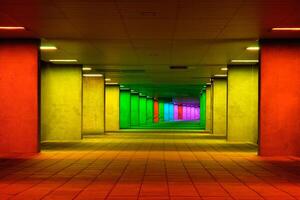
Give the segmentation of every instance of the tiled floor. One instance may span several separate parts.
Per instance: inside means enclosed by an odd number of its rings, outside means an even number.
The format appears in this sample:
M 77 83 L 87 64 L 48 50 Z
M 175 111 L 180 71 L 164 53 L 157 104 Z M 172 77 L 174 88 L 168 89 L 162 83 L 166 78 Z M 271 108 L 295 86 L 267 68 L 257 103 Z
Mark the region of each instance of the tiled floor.
M 130 200 L 139 199 L 148 200 L 181 199 L 192 200 L 201 199 L 205 200 L 248 199 L 262 199 L 271 200 L 300 199 L 300 159 L 292 157 L 263 158 L 256 156 L 256 147 L 249 144 L 230 144 L 221 139 L 216 140 L 204 135 L 193 133 L 186 134 L 180 133 L 176 134 L 166 133 L 133 133 L 110 134 L 96 139 L 86 139 L 78 143 L 52 143 L 44 144 L 42 153 L 36 156 L 11 159 L 0 159 L 0 199 L 82 199 L 91 199 Z

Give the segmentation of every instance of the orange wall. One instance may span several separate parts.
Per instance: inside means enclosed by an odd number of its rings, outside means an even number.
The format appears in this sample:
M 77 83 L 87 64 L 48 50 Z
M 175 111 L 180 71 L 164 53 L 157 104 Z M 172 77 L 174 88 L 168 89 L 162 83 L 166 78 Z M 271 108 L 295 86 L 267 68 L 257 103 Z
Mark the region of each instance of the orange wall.
M 38 42 L 30 41 L 27 42 L 18 41 L 14 42 L 5 42 L 0 43 L 0 122 L 0 153 L 33 153 L 39 151 L 38 144 L 38 65 Z
M 262 41 L 261 44 L 260 95 L 260 143 L 259 154 L 264 156 L 285 155 L 300 155 L 300 90 L 300 42 L 294 41 Z

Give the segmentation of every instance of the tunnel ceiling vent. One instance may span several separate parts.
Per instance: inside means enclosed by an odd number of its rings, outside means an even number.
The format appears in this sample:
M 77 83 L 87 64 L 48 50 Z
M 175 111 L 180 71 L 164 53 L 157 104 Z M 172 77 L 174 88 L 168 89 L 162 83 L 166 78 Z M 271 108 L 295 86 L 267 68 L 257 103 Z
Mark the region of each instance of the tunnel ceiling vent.
M 172 70 L 186 70 L 189 68 L 186 66 L 170 66 L 169 68 Z

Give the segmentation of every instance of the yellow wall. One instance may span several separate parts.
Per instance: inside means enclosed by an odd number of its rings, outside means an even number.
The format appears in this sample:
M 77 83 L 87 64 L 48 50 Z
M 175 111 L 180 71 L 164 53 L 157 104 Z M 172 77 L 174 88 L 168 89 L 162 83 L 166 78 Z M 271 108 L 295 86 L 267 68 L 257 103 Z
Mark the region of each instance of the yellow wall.
M 254 66 L 233 66 L 229 68 L 228 75 L 228 141 L 248 142 L 257 143 L 258 133 L 258 67 Z
M 105 89 L 105 131 L 118 131 L 119 129 L 119 106 L 119 102 L 120 96 L 119 86 L 106 86 Z
M 211 107 L 212 109 L 211 104 L 211 86 L 207 86 L 206 89 L 206 130 L 211 130 L 212 123 L 211 118 L 212 118 L 211 114 L 212 116 Z
M 104 133 L 104 78 L 102 77 L 83 77 L 83 102 L 82 129 L 82 133 L 85 134 L 99 134 Z
M 213 86 L 213 134 L 220 135 L 226 135 L 227 119 L 226 121 L 227 115 L 227 79 L 223 79 L 219 78 L 221 79 L 214 79 Z
M 56 66 L 50 65 L 42 68 L 41 77 L 41 141 L 52 140 L 81 140 L 81 115 L 82 111 L 81 96 L 82 89 L 81 74 L 81 67 L 73 66 L 61 66 L 63 65 Z

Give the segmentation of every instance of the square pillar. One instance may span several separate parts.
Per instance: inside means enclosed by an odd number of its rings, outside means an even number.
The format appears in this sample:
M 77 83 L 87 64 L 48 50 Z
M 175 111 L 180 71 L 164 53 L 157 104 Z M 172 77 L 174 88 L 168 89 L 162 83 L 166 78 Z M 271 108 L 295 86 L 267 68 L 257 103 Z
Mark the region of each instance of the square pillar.
M 119 131 L 120 121 L 120 115 L 119 117 L 120 111 L 120 93 L 119 86 L 117 85 L 106 85 L 105 88 L 105 131 L 113 132 L 114 131 Z
M 300 123 L 300 66 L 300 40 L 263 40 L 259 43 L 261 48 L 260 55 L 261 60 L 260 67 L 260 102 L 259 119 L 260 123 L 259 130 L 259 155 L 266 156 L 276 156 L 283 155 L 300 156 L 300 141 L 299 137 Z
M 7 154 L 7 156 L 12 153 L 35 153 L 39 152 L 39 72 L 39 41 L 31 40 L 7 40 L 3 41 L 0 41 L 0 117 L 0 154 Z
M 215 78 L 213 82 L 213 134 L 217 135 L 221 135 L 225 136 L 227 133 L 227 79 L 223 78 Z

